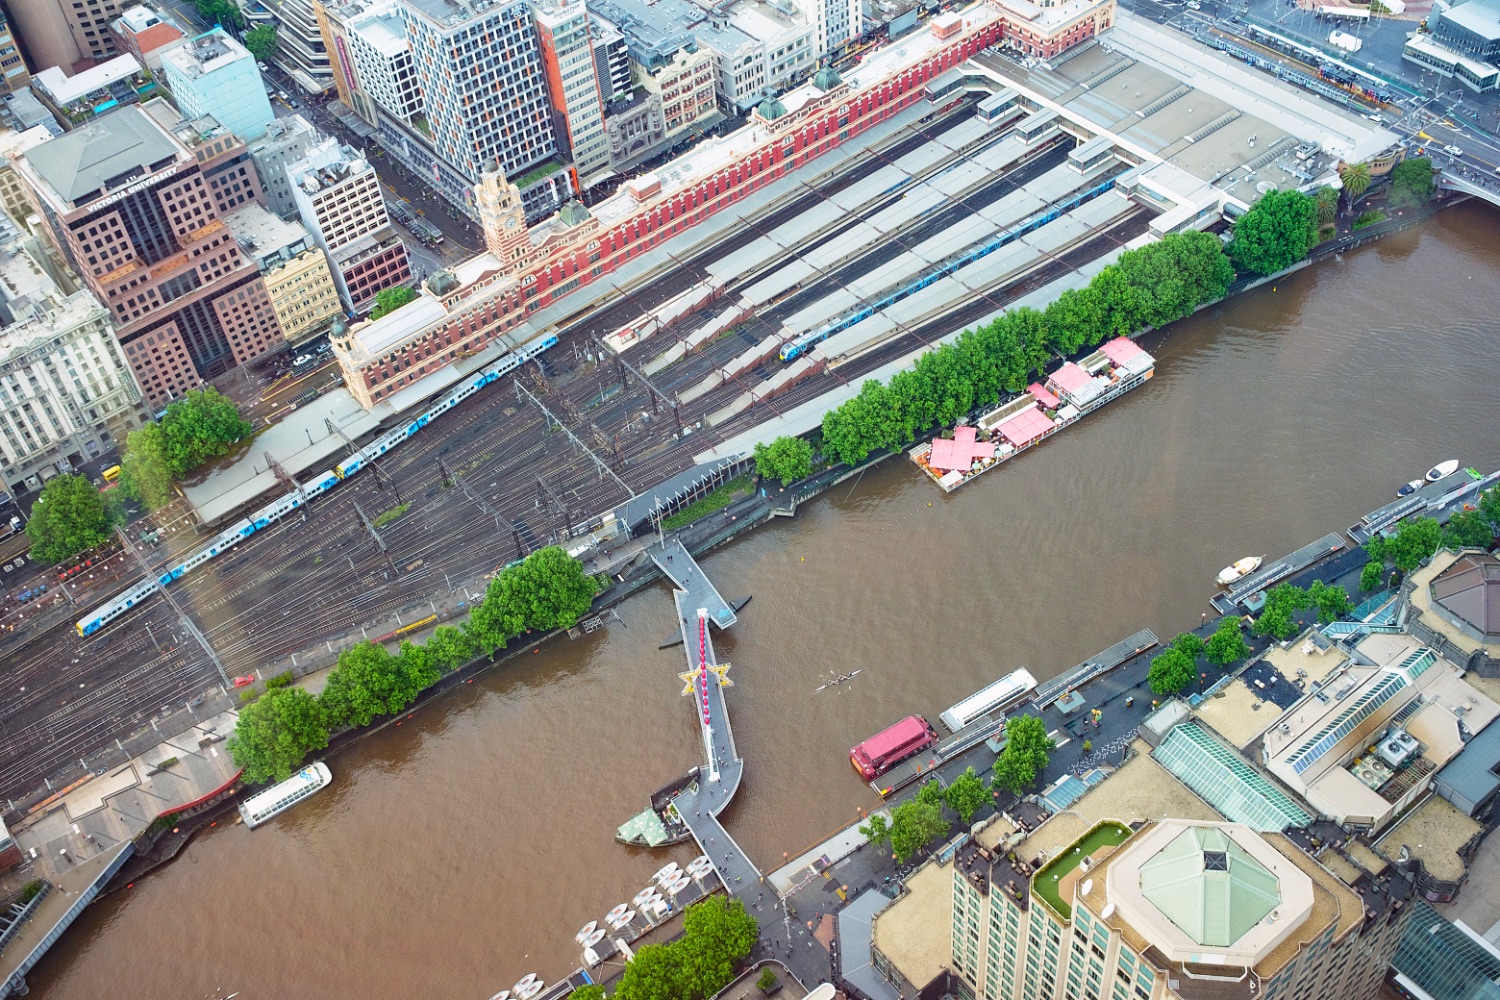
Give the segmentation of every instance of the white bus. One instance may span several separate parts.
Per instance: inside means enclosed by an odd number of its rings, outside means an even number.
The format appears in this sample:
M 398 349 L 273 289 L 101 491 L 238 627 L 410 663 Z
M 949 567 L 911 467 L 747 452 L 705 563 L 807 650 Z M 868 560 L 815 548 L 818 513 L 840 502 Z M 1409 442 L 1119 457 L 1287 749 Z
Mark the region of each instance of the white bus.
M 243 801 L 239 806 L 240 813 L 246 825 L 253 829 L 325 787 L 331 782 L 331 772 L 324 762 L 316 762 L 284 781 Z
M 996 710 L 1003 710 L 1010 707 L 1034 689 L 1038 683 L 1028 669 L 1022 668 L 1000 679 L 961 701 L 940 715 L 940 719 L 951 732 L 957 732 L 977 719 Z

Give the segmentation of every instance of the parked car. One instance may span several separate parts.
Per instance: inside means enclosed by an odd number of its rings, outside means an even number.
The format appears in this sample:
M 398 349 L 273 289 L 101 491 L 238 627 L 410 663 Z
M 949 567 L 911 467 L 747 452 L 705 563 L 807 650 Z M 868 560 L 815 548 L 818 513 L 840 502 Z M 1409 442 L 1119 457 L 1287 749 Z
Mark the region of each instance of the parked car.
M 1450 156 L 1457 157 L 1462 156 L 1464 152 L 1462 148 L 1456 145 L 1450 144 L 1444 147 L 1444 151 Z

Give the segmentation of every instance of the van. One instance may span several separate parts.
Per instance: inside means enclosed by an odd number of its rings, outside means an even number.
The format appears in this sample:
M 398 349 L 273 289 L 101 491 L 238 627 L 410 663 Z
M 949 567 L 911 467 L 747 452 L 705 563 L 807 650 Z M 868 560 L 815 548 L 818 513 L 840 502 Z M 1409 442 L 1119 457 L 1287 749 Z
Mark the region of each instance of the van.
M 104 470 L 101 475 L 106 482 L 113 482 L 119 478 L 122 473 L 122 466 L 115 465 Z

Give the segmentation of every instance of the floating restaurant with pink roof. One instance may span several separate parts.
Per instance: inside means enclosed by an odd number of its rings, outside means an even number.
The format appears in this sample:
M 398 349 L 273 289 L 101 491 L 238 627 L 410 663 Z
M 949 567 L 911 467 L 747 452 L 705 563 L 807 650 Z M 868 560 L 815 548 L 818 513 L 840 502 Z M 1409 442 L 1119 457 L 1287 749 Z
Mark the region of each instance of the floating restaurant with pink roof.
M 1132 340 L 1120 336 L 1100 346 L 1095 352 L 1077 361 L 1068 361 L 1043 379 L 979 417 L 973 424 L 959 424 L 949 436 L 938 436 L 911 449 L 908 456 L 947 493 L 979 475 L 1003 463 L 1103 405 L 1148 381 L 1154 374 L 1155 359 Z

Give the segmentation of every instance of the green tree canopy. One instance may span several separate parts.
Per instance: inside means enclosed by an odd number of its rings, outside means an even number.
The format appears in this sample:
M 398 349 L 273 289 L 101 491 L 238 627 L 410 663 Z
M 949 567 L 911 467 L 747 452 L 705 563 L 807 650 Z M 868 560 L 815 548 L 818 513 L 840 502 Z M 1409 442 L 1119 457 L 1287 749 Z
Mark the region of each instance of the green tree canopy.
M 147 510 L 155 511 L 173 500 L 171 466 L 167 458 L 165 439 L 160 424 L 151 423 L 129 433 L 121 463 L 123 471 L 121 483 L 124 490 L 143 504 Z
M 1481 509 L 1459 511 L 1453 514 L 1443 528 L 1441 544 L 1445 547 L 1456 549 L 1473 547 L 1486 548 L 1495 540 L 1495 530 Z
M 784 486 L 810 475 L 813 453 L 811 445 L 802 437 L 782 436 L 768 444 L 758 443 L 753 448 L 757 474 L 766 479 L 780 479 Z
M 472 610 L 465 631 L 477 650 L 492 656 L 512 639 L 528 631 L 546 631 L 571 627 L 591 606 L 595 591 L 595 582 L 584 573 L 582 564 L 558 547 L 550 546 L 533 553 L 520 564 L 507 568 L 491 580 L 483 601 Z
M 376 320 L 398 309 L 416 299 L 417 294 L 412 288 L 405 286 L 395 286 L 378 291 L 376 296 L 375 305 L 368 317 L 372 320 Z
M 1197 634 L 1190 632 L 1184 632 L 1175 637 L 1170 647 L 1184 654 L 1194 664 L 1203 655 L 1205 648 L 1205 642 Z
M 993 768 L 993 783 L 998 787 L 1019 794 L 1034 783 L 1047 765 L 1050 753 L 1056 745 L 1047 735 L 1045 723 L 1037 716 L 1018 714 L 1006 719 L 1006 743 Z
M 1263 275 L 1278 272 L 1304 259 L 1317 238 L 1317 208 L 1312 198 L 1294 190 L 1266 192 L 1234 225 L 1230 254 L 1239 268 Z
M 1205 658 L 1211 663 L 1223 669 L 1251 654 L 1251 648 L 1243 636 L 1240 617 L 1233 615 L 1222 618 L 1205 645 Z
M 941 806 L 946 803 L 946 795 L 943 786 L 934 778 L 923 783 L 919 788 L 915 797 L 917 801 L 927 804 L 935 804 Z
M 1416 208 L 1426 204 L 1432 197 L 1436 189 L 1435 176 L 1432 161 L 1425 158 L 1412 157 L 1404 160 L 1392 169 L 1390 177 L 1391 186 L 1388 204 L 1397 208 Z
M 434 631 L 427 644 L 427 648 L 431 654 L 436 665 L 443 671 L 451 671 L 463 666 L 475 657 L 476 651 L 472 640 L 462 628 L 451 625 L 440 625 Z
M 603 987 L 595 983 L 591 983 L 574 990 L 568 997 L 568 1000 L 606 1000 L 606 995 Z
M 869 816 L 867 823 L 858 828 L 859 832 L 864 835 L 869 843 L 877 845 L 890 841 L 891 833 L 889 823 L 885 815 L 874 813 Z
M 1195 662 L 1180 650 L 1173 646 L 1166 649 L 1152 659 L 1148 672 L 1148 684 L 1153 693 L 1167 695 L 1176 693 L 1190 686 L 1197 678 L 1198 671 Z
M 689 1000 L 680 959 L 684 952 L 674 944 L 648 945 L 636 948 L 634 958 L 626 965 L 612 1000 Z
M 974 814 L 982 807 L 991 802 L 990 790 L 971 765 L 945 789 L 945 802 L 959 817 L 964 824 L 969 824 Z
M 1336 219 L 1339 200 L 1339 193 L 1333 188 L 1326 185 L 1317 189 L 1313 194 L 1317 217 L 1319 223 L 1325 225 L 1333 223 Z
M 946 833 L 950 825 L 943 816 L 941 804 L 912 799 L 892 809 L 891 834 L 892 851 L 899 863 L 904 863 L 916 855 L 931 842 Z
M 684 970 L 687 976 L 687 991 L 690 996 L 711 997 L 734 979 L 738 965 L 753 949 L 758 938 L 758 921 L 747 913 L 742 899 L 712 895 L 688 908 L 683 917 L 684 937 L 677 943 L 685 952 Z
M 232 446 L 253 432 L 253 426 L 242 418 L 235 403 L 211 387 L 200 390 L 189 390 L 183 398 L 170 403 L 160 422 L 162 450 L 171 476 L 176 479 L 195 469 L 210 459 L 227 454 Z
M 1373 591 L 1380 588 L 1385 578 L 1385 564 L 1383 558 L 1371 558 L 1362 568 L 1360 580 L 1360 589 L 1366 591 Z
M 278 46 L 277 26 L 273 24 L 263 24 L 250 29 L 244 34 L 243 45 L 248 49 L 258 62 L 269 62 L 275 54 Z
M 105 543 L 112 537 L 114 526 L 120 519 L 100 491 L 84 476 L 73 474 L 55 476 L 46 483 L 32 508 L 25 530 L 31 544 L 30 557 L 40 563 L 53 564 Z
M 1352 202 L 1357 201 L 1369 189 L 1372 179 L 1372 175 L 1368 163 L 1345 164 L 1340 169 L 1341 180 Z
M 233 0 L 193 0 L 194 5 L 202 17 L 207 21 L 221 25 L 227 28 L 238 28 L 243 22 L 238 8 Z
M 1435 553 L 1441 541 L 1442 529 L 1436 518 L 1422 517 L 1401 521 L 1395 534 L 1383 540 L 1383 557 L 1390 560 L 1399 569 L 1406 573 L 1413 571 L 1426 559 Z
M 1307 591 L 1289 583 L 1281 583 L 1267 592 L 1262 610 L 1253 627 L 1255 633 L 1283 640 L 1291 638 L 1298 630 L 1295 613 L 1310 606 L 1311 600 Z
M 299 687 L 283 687 L 268 692 L 240 710 L 235 730 L 226 745 L 236 765 L 243 768 L 242 780 L 249 784 L 285 780 L 299 767 L 308 752 L 328 746 L 328 731 L 319 701 Z
M 1319 623 L 1328 624 L 1351 612 L 1354 608 L 1354 604 L 1344 587 L 1335 585 L 1330 586 L 1317 579 L 1307 589 L 1307 597 L 1311 606 L 1317 609 Z
M 392 714 L 403 709 L 418 692 L 410 690 L 410 681 L 400 657 L 393 656 L 380 644 L 367 640 L 345 650 L 339 656 L 338 665 L 329 675 L 320 699 L 329 725 L 336 729 L 346 726 L 365 726 L 378 716 Z

